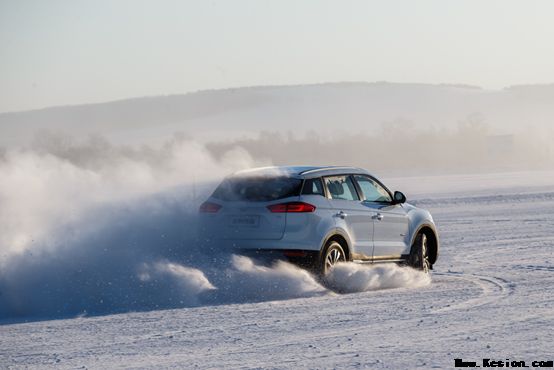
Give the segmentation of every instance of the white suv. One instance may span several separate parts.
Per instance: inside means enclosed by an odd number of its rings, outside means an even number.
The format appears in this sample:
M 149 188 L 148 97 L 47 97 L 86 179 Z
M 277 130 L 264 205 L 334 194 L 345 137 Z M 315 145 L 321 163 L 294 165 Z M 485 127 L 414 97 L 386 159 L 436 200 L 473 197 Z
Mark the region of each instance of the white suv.
M 376 178 L 363 169 L 348 167 L 267 167 L 238 172 L 224 180 L 199 210 L 201 217 L 201 239 L 205 244 L 236 253 L 254 256 L 287 259 L 292 262 L 312 269 L 324 277 L 334 264 L 340 261 L 350 261 L 362 263 L 377 263 L 388 262 L 403 263 L 427 272 L 437 260 L 439 249 L 439 240 L 435 225 L 430 213 L 407 203 L 404 195 L 397 191 L 393 193 Z

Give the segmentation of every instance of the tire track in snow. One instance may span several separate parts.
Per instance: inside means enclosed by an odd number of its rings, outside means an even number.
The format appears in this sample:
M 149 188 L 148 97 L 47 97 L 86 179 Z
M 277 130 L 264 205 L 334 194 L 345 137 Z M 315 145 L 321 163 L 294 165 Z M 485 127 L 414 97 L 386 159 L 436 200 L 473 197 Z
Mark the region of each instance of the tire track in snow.
M 513 268 L 518 269 L 528 270 L 535 271 L 543 271 L 554 272 L 554 266 L 550 266 L 530 265 L 515 265 L 517 266 L 513 266 Z
M 448 279 L 452 278 L 464 280 L 476 286 L 481 291 L 478 296 L 439 308 L 432 311 L 434 313 L 439 313 L 457 310 L 469 309 L 489 304 L 504 298 L 514 293 L 516 285 L 514 283 L 504 279 L 492 276 L 469 274 L 458 272 L 436 272 L 434 275 L 446 277 Z

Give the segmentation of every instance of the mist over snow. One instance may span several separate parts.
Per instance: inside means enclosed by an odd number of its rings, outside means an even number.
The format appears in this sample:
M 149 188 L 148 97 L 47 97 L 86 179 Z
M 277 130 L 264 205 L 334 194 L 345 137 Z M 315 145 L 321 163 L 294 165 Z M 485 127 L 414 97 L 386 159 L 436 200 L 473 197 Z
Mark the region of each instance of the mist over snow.
M 206 91 L 186 94 L 130 99 L 106 103 L 49 108 L 40 110 L 0 114 L 0 146 L 7 147 L 29 146 L 34 136 L 45 136 L 44 130 L 71 134 L 81 138 L 91 134 L 109 137 L 112 143 L 141 145 L 145 143 L 162 145 L 175 131 L 206 145 L 206 149 L 217 158 L 234 148 L 241 147 L 256 159 L 277 164 L 317 164 L 356 165 L 379 171 L 416 174 L 423 171 L 436 173 L 505 171 L 554 168 L 554 152 L 550 144 L 554 139 L 554 104 L 554 85 L 517 86 L 499 90 L 486 90 L 473 86 L 388 83 L 350 83 L 346 82 L 295 86 L 268 86 Z

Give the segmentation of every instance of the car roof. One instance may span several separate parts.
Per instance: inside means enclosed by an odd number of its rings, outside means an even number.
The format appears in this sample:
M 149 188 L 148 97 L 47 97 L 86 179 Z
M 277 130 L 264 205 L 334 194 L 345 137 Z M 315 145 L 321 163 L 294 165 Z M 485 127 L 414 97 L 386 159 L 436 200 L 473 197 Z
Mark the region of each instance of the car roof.
M 270 167 L 266 167 L 254 168 L 236 172 L 232 176 L 270 176 L 281 175 L 289 177 L 306 178 L 344 174 L 371 174 L 362 168 L 343 166 L 272 166 Z

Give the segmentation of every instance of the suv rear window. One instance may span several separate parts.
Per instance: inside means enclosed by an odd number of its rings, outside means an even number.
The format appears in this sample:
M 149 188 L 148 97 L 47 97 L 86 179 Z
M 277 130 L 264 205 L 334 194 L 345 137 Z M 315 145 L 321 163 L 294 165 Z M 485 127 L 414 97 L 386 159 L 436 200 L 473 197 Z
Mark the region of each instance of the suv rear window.
M 238 177 L 234 178 L 229 178 L 223 181 L 214 192 L 212 196 L 215 198 L 226 201 L 270 201 L 299 195 L 302 182 L 302 180 L 288 177 Z

